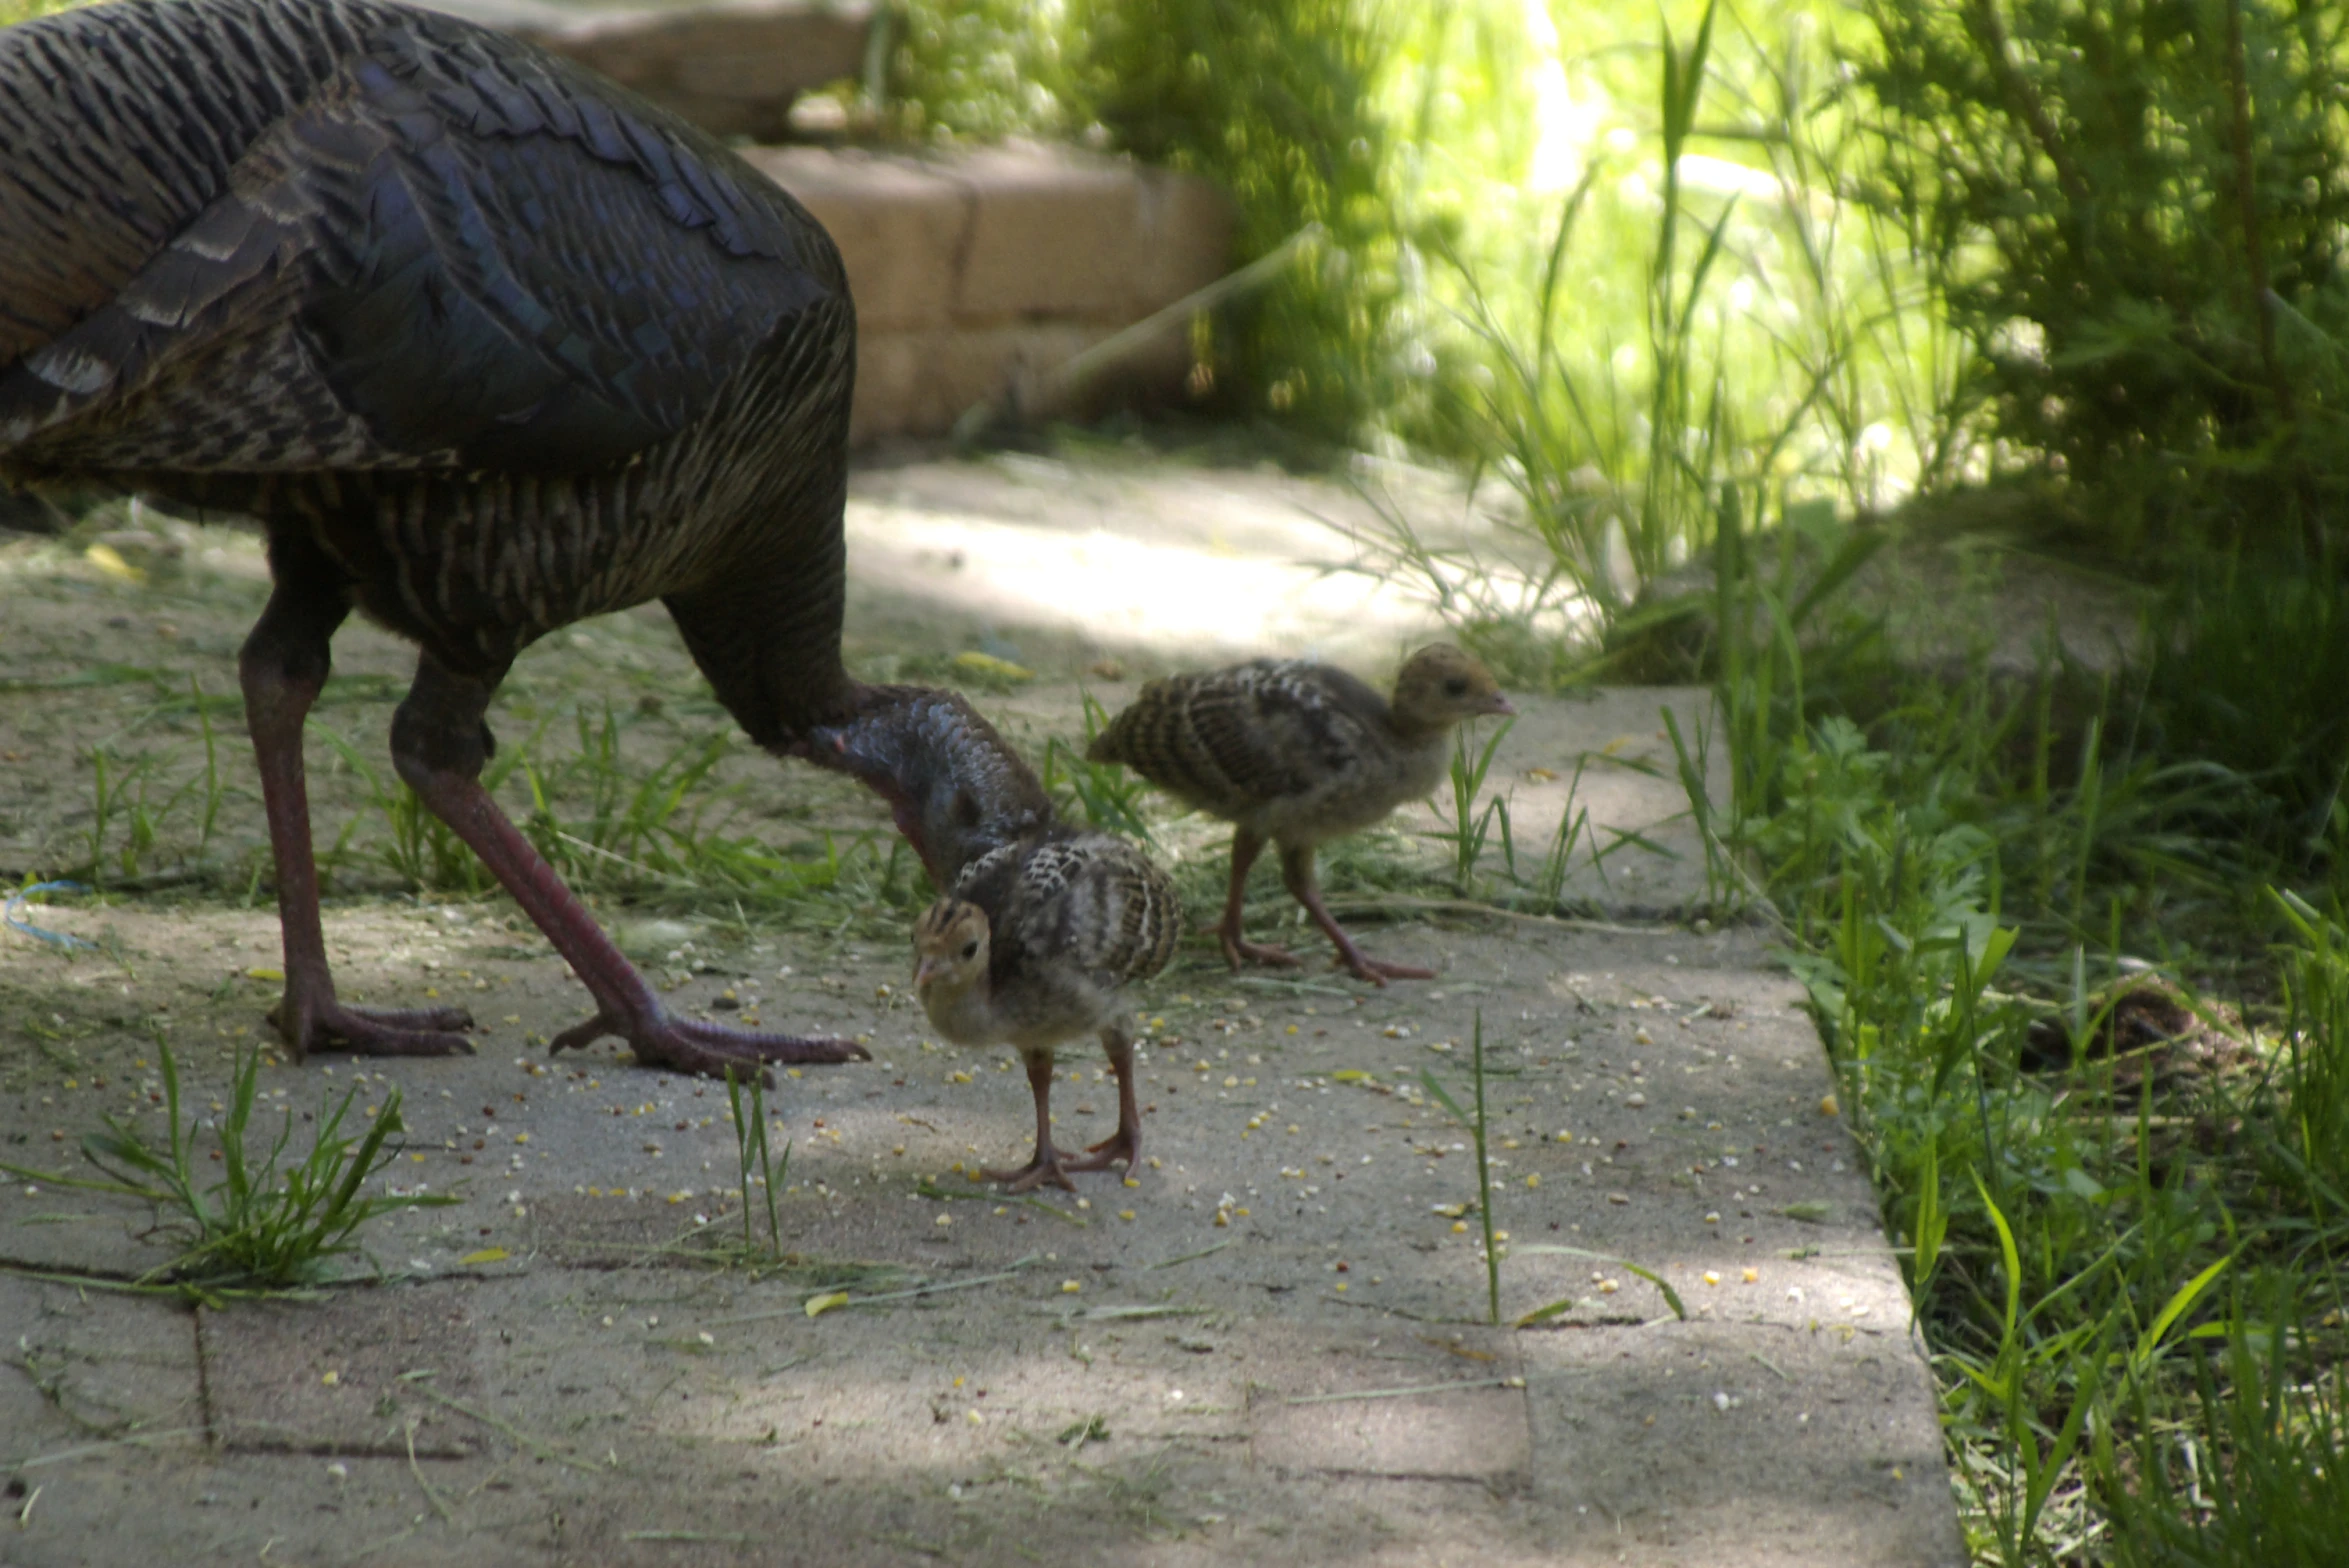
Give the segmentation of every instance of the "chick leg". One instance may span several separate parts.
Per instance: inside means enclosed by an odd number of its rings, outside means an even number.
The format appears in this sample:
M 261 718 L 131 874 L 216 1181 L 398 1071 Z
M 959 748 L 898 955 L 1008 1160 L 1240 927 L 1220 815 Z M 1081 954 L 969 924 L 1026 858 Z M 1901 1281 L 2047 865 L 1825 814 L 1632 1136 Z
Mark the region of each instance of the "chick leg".
M 1054 1062 L 1049 1052 L 1027 1057 L 1027 1074 L 1036 1109 L 1037 1130 L 1034 1155 L 1027 1165 L 1014 1169 L 984 1169 L 979 1173 L 985 1180 L 1005 1182 L 1007 1194 L 1025 1192 L 1048 1180 L 1065 1189 L 1076 1190 L 1066 1173 L 1064 1161 L 1051 1140 L 1049 1101 Z
M 1242 912 L 1247 874 L 1266 843 L 1262 837 L 1245 828 L 1236 828 L 1231 849 L 1230 888 L 1224 913 L 1216 933 L 1230 967 L 1237 971 L 1245 961 L 1277 967 L 1298 967 L 1302 962 L 1281 947 L 1248 942 L 1242 935 Z
M 366 1010 L 339 1003 L 324 944 L 307 798 L 303 744 L 304 722 L 329 673 L 331 635 L 348 613 L 337 585 L 315 581 L 296 552 L 273 544 L 272 567 L 281 580 L 240 653 L 239 672 L 262 788 L 276 876 L 286 989 L 269 1016 L 297 1060 L 311 1052 L 338 1049 L 372 1055 L 430 1055 L 472 1052 L 461 1032 L 472 1024 L 463 1009 Z
M 1063 1171 L 1083 1171 L 1107 1169 L 1121 1157 L 1125 1160 L 1127 1179 L 1133 1178 L 1139 1164 L 1140 1116 L 1134 1084 L 1134 1044 L 1130 1033 L 1120 1024 L 1113 1023 L 1102 1028 L 1100 1037 L 1119 1085 L 1119 1127 L 1110 1138 L 1090 1146 L 1083 1157 L 1062 1161 Z
M 1326 909 L 1319 892 L 1314 865 L 1314 849 L 1310 846 L 1284 846 L 1281 853 L 1285 886 L 1337 947 L 1340 963 L 1359 978 L 1383 987 L 1387 979 L 1434 979 L 1436 972 L 1427 968 L 1377 961 L 1364 954 Z

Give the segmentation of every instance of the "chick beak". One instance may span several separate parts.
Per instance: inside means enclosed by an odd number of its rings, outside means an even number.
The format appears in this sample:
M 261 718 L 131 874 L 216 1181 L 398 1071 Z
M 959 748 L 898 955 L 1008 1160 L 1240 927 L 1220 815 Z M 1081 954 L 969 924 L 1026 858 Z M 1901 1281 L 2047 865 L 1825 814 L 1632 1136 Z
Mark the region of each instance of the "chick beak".
M 1480 711 L 1493 716 L 1515 716 L 1517 711 L 1502 692 L 1495 691 L 1486 699 Z
M 914 977 L 914 983 L 917 989 L 931 982 L 936 975 L 936 958 L 925 956 L 918 961 Z

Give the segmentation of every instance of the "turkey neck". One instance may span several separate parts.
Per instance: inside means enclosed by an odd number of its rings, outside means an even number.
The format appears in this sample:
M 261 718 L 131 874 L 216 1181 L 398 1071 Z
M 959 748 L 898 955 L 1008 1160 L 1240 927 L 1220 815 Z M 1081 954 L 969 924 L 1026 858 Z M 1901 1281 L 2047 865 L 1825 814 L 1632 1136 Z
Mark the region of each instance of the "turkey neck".
M 919 687 L 890 685 L 854 687 L 849 700 L 854 711 L 845 721 L 817 729 L 800 753 L 820 765 L 850 774 L 890 803 L 898 830 L 914 845 L 936 887 L 954 890 L 972 865 L 990 853 L 1053 825 L 1052 805 L 1034 771 L 959 694 Z
M 1384 717 L 1384 726 L 1400 752 L 1410 754 L 1411 763 L 1421 762 L 1421 753 L 1429 753 L 1441 757 L 1444 745 L 1459 722 L 1456 717 L 1446 717 L 1426 726 L 1412 725 L 1390 706 Z

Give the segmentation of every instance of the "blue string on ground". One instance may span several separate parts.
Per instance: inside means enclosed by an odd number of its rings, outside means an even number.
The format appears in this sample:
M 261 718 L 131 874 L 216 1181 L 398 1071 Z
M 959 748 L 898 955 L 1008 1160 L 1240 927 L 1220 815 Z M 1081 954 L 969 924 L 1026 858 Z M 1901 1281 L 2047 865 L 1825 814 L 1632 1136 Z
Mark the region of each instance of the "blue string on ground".
M 68 880 L 54 880 L 33 884 L 17 890 L 0 909 L 0 916 L 8 927 L 49 944 L 65 948 L 95 949 L 97 944 L 75 935 L 53 931 L 34 925 L 22 918 L 20 912 L 29 895 L 59 892 L 85 893 L 92 890 L 86 885 Z

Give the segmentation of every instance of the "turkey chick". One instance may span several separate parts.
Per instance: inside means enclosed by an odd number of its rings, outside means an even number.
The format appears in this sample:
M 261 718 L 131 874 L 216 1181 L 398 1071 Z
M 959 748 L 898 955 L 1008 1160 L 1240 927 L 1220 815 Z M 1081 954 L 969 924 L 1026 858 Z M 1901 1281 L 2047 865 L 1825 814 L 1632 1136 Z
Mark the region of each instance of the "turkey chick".
M 1445 775 L 1456 725 L 1470 718 L 1514 713 L 1489 671 L 1471 655 L 1440 643 L 1418 650 L 1401 666 L 1391 703 L 1342 669 L 1304 661 L 1263 660 L 1152 682 L 1093 740 L 1089 760 L 1124 764 L 1195 809 L 1234 822 L 1229 894 L 1217 935 L 1228 961 L 1294 966 L 1299 961 L 1281 948 L 1248 942 L 1242 936 L 1242 904 L 1247 873 L 1268 839 L 1279 846 L 1285 886 L 1335 944 L 1340 962 L 1358 977 L 1382 985 L 1388 978 L 1432 978 L 1432 970 L 1369 959 L 1325 909 L 1315 875 L 1315 853 L 1320 843 L 1375 824 L 1404 802 L 1429 793 Z
M 973 862 L 953 891 L 930 906 L 915 925 L 915 990 L 930 1021 L 948 1041 L 967 1046 L 1012 1045 L 1024 1061 L 1036 1111 L 1035 1154 L 1023 1168 L 980 1172 L 1017 1193 L 1048 1181 L 1073 1190 L 1068 1172 L 1105 1169 L 1122 1157 L 1129 1178 L 1137 1168 L 1141 1138 L 1134 1080 L 1133 1039 L 1120 1006 L 1121 987 L 1161 971 L 1174 951 L 1183 922 L 1171 881 L 1133 845 L 1111 834 L 1058 832 L 1003 847 Z M 1098 1035 L 1118 1081 L 1119 1123 L 1115 1134 L 1076 1157 L 1053 1145 L 1049 1101 L 1056 1047 L 1089 1031 Z

